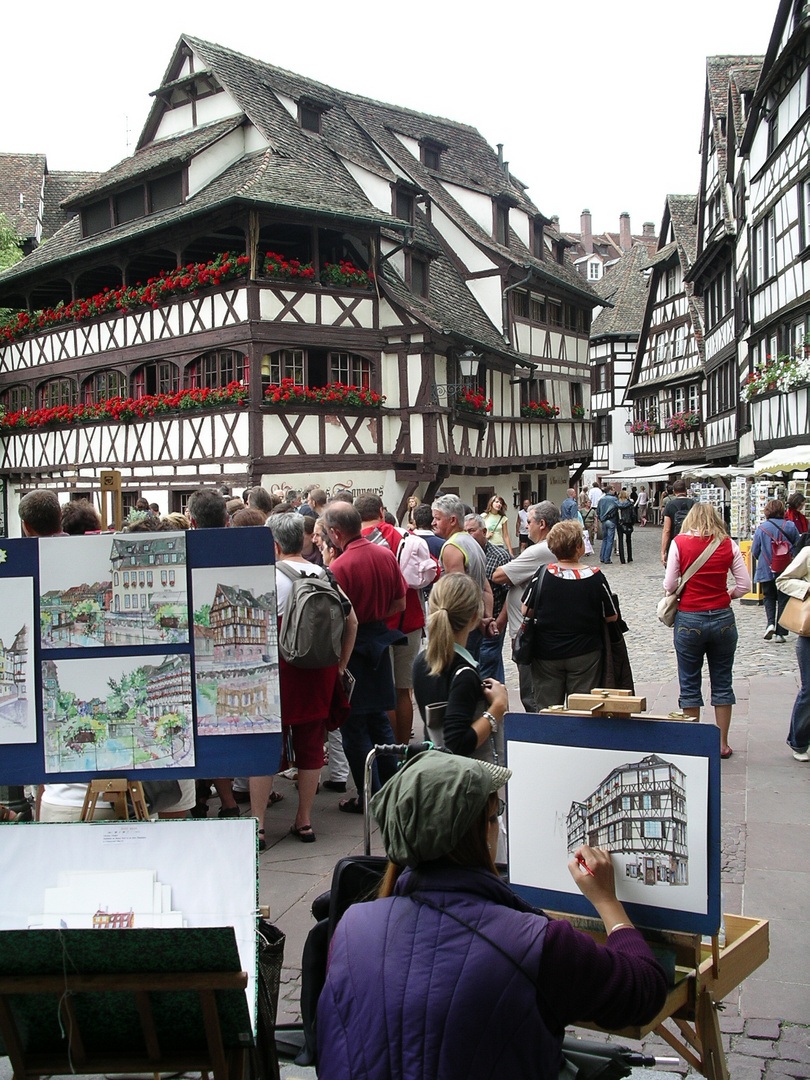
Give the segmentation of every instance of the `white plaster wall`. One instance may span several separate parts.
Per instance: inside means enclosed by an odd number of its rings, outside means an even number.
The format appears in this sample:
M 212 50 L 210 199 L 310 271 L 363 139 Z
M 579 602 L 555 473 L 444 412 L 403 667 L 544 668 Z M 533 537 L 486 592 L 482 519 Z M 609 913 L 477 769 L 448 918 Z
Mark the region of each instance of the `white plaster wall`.
M 392 190 L 389 182 L 348 160 L 341 158 L 341 162 L 358 184 L 371 203 L 377 208 L 388 214 L 392 214 Z
M 499 332 L 503 331 L 502 312 L 502 301 L 501 280 L 499 276 L 492 278 L 481 278 L 468 281 L 467 285 L 470 291 Z
M 493 207 L 491 198 L 487 195 L 461 187 L 446 181 L 441 181 L 442 185 L 447 192 L 480 226 L 487 235 L 492 236 L 493 228 Z
M 276 97 L 293 118 L 297 121 L 298 117 L 298 107 L 295 100 L 277 91 L 274 91 Z
M 244 137 L 241 129 L 237 129 L 193 157 L 188 165 L 188 178 L 189 198 L 197 193 L 237 160 L 244 156 Z
M 181 68 L 176 78 L 181 78 L 187 75 L 191 74 L 191 70 L 190 57 L 186 56 L 183 61 Z
M 471 273 L 496 268 L 496 264 L 468 237 L 466 233 L 455 224 L 441 208 L 434 204 L 431 210 L 431 222 Z
M 395 131 L 393 133 L 396 138 L 406 150 L 416 158 L 416 160 L 420 160 L 421 152 L 419 142 L 415 139 Z
M 248 123 L 243 127 L 244 139 L 244 145 L 245 155 L 266 149 L 269 145 L 268 141 L 254 125 Z
M 398 408 L 400 404 L 399 372 L 398 368 L 399 362 L 397 354 L 393 353 L 383 353 L 381 364 L 381 391 L 386 396 L 385 407 L 390 408 Z
M 417 399 L 422 377 L 423 359 L 422 355 L 409 355 L 407 358 L 408 399 L 406 404 L 410 406 L 415 403 Z
M 380 302 L 379 307 L 379 318 L 381 327 L 399 326 L 403 324 L 386 298 L 383 298 Z
M 193 127 L 193 118 L 191 104 L 187 104 L 167 111 L 163 114 L 154 137 L 152 141 L 158 141 L 176 135 Z
M 767 154 L 767 125 L 760 119 L 757 124 L 751 147 L 749 158 L 751 175 L 755 175 L 765 162 Z M 751 212 L 755 213 L 761 197 L 760 193 L 752 191 L 751 206 Z M 761 191 L 761 185 L 758 185 Z
M 509 223 L 511 227 L 529 250 L 532 249 L 530 234 L 530 220 L 526 212 L 515 208 L 511 208 L 509 214 Z
M 228 117 L 237 115 L 242 111 L 232 97 L 223 90 L 218 93 L 198 100 L 196 113 L 198 127 Z

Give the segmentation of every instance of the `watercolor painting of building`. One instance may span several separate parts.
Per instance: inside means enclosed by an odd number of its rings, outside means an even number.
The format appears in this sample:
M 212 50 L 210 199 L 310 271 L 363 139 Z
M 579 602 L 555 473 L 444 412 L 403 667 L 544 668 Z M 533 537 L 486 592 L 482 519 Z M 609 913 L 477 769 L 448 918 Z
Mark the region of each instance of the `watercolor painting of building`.
M 279 696 L 274 568 L 270 566 L 255 567 L 220 567 L 195 569 L 192 574 L 198 735 L 280 731 L 280 700 Z
M 568 851 L 572 852 L 584 844 L 612 852 L 617 871 L 623 864 L 625 877 L 650 886 L 688 884 L 688 860 L 685 772 L 657 755 L 651 754 L 637 761 L 625 763 L 613 769 L 585 799 L 572 802 L 566 818 Z
M 79 648 L 184 643 L 188 641 L 188 608 L 185 533 L 123 534 L 40 540 L 40 615 L 42 642 L 44 648 Z
M 114 660 L 43 660 L 42 671 L 46 772 L 98 772 L 103 770 L 172 768 L 194 766 L 192 687 L 190 656 L 180 654 L 158 656 L 125 657 Z
M 33 641 L 31 630 L 34 618 L 34 595 L 32 579 L 23 577 L 7 577 L 2 579 L 3 602 L 0 606 L 0 746 L 4 745 L 36 742 Z

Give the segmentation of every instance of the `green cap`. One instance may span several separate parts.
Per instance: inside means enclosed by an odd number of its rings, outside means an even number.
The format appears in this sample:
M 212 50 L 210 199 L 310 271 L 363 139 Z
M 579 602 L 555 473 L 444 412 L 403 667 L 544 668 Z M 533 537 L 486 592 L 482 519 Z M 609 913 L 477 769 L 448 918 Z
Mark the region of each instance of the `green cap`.
M 370 799 L 369 809 L 379 825 L 387 857 L 398 865 L 415 866 L 422 862 L 434 860 L 451 852 L 470 829 L 484 808 L 489 797 L 500 789 L 512 775 L 508 768 L 471 758 L 455 756 L 434 750 L 428 750 L 412 759 Z

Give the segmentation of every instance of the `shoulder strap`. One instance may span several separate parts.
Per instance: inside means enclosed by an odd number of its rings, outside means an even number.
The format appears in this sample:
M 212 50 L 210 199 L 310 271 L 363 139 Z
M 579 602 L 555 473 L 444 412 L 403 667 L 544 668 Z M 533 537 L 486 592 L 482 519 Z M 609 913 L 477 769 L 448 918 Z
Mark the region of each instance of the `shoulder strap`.
M 275 563 L 276 570 L 280 570 L 284 576 L 288 578 L 292 582 L 298 580 L 302 577 L 307 576 L 303 571 L 298 571 L 291 566 L 289 566 L 286 560 L 280 560 Z
M 725 538 L 715 538 L 683 574 L 675 595 L 680 597 L 688 581 L 698 570 L 702 568 L 711 556 L 718 548 Z

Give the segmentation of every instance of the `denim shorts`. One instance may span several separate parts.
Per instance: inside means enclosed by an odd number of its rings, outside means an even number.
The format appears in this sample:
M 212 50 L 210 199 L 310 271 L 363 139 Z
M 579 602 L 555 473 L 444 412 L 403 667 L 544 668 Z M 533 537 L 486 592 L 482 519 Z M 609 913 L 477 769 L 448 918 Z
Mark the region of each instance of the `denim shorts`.
M 708 660 L 712 706 L 732 705 L 736 702 L 732 682 L 732 671 L 738 636 L 734 614 L 730 607 L 700 612 L 677 612 L 674 627 L 674 643 L 677 661 L 680 687 L 679 707 L 701 707 L 704 703 L 701 690 L 702 672 L 704 657 Z

